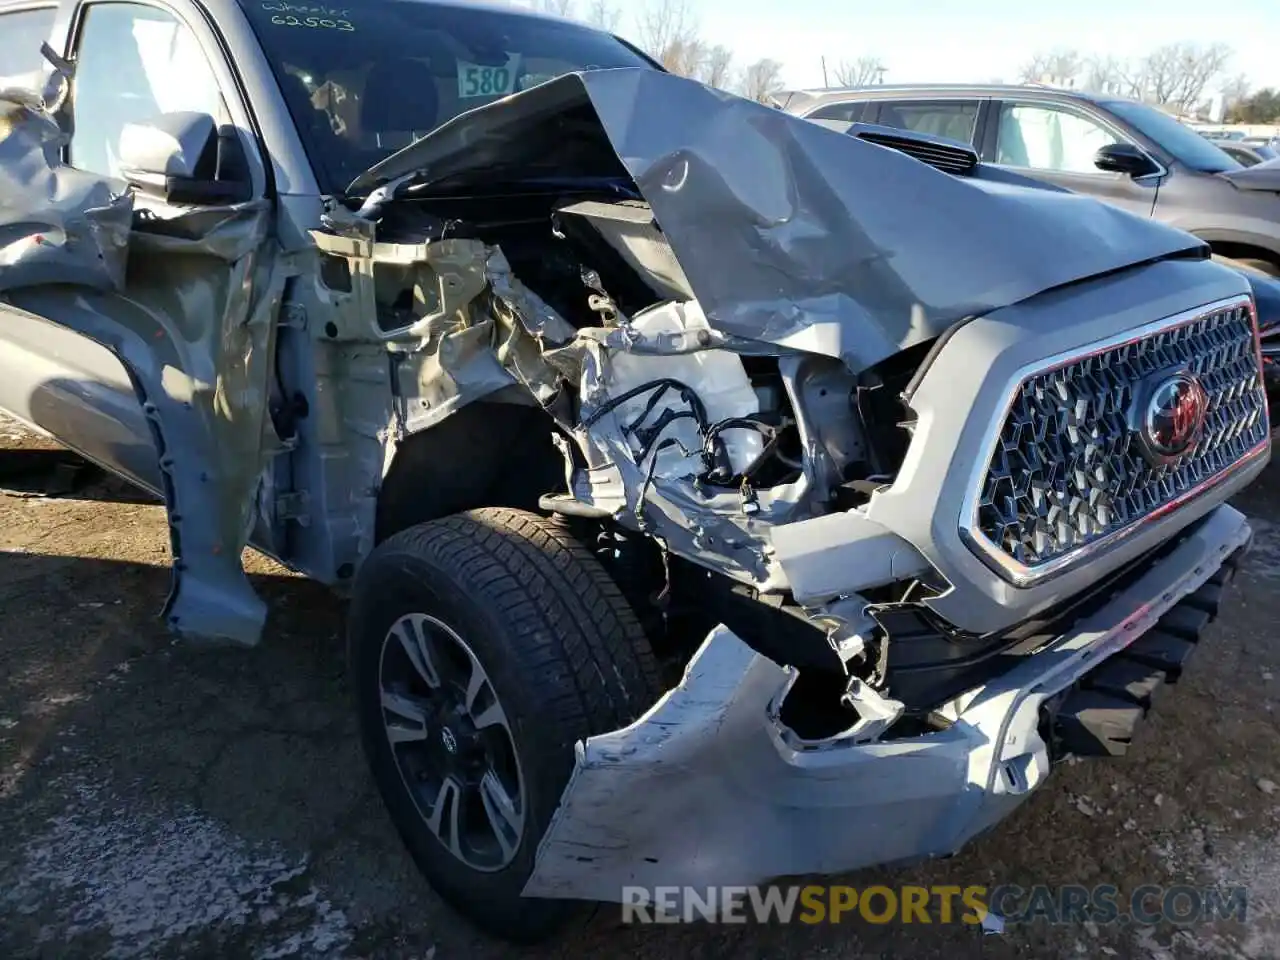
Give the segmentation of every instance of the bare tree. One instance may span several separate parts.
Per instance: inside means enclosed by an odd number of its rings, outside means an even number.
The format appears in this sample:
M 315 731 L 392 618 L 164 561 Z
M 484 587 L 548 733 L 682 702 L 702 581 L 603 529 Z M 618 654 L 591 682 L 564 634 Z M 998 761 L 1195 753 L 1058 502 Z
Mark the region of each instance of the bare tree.
M 1149 92 L 1148 67 L 1146 58 L 1140 58 L 1136 60 L 1122 62 L 1119 68 L 1119 90 L 1122 95 L 1133 99 L 1146 101 L 1151 99 Z
M 863 56 L 853 60 L 841 60 L 834 66 L 834 75 L 837 85 L 843 87 L 859 87 L 879 82 L 882 78 L 886 68 L 878 57 L 870 56 Z
M 702 48 L 695 15 L 692 11 L 689 0 L 645 0 L 637 14 L 637 38 L 640 46 L 669 70 L 683 73 L 693 58 L 700 61 L 701 55 L 693 57 L 694 47 Z
M 572 16 L 574 11 L 574 0 L 536 0 L 535 9 L 548 13 L 566 17 Z
M 1140 66 L 1142 91 L 1144 98 L 1161 105 L 1173 104 L 1177 93 L 1177 89 L 1181 84 L 1182 65 L 1181 61 L 1181 52 L 1178 45 L 1169 45 L 1160 48 L 1147 55 L 1141 62 Z
M 1230 47 L 1220 43 L 1203 46 L 1192 43 L 1175 43 L 1158 48 L 1143 59 L 1141 67 L 1141 86 L 1144 97 L 1154 103 L 1184 112 L 1191 112 L 1204 98 L 1205 92 L 1222 74 L 1231 57 Z
M 766 58 L 752 63 L 745 68 L 740 87 L 742 96 L 761 102 L 768 102 L 771 96 L 781 91 L 783 85 L 781 79 L 782 65 L 778 61 Z
M 1083 61 L 1078 51 L 1065 49 L 1037 53 L 1020 68 L 1019 76 L 1022 83 L 1046 82 L 1059 86 L 1068 87 L 1075 86 L 1083 66 Z
M 1019 83 L 1039 82 L 1046 72 L 1045 60 L 1046 54 L 1037 53 L 1019 67 L 1018 72 Z
M 1132 92 L 1129 77 L 1129 69 L 1124 61 L 1112 55 L 1089 57 L 1085 63 L 1082 89 L 1094 93 L 1117 95 L 1128 95 Z
M 609 0 L 590 0 L 585 17 L 586 22 L 610 32 L 617 32 L 621 21 L 622 11 L 620 5 Z
M 732 84 L 733 76 L 733 57 L 732 52 L 728 47 L 721 45 L 716 45 L 707 50 L 702 72 L 700 79 L 709 86 L 721 89 L 729 89 Z
M 673 73 L 683 76 L 701 79 L 705 74 L 709 51 L 706 45 L 697 37 L 675 37 L 668 43 L 661 58 L 664 67 Z

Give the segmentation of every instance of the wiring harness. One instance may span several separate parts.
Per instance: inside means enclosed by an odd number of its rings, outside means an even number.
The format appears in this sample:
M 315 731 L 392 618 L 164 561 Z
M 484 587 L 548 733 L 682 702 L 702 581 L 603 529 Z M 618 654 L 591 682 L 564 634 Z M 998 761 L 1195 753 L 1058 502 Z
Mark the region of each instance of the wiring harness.
M 704 466 L 698 480 L 719 485 L 729 485 L 736 479 L 748 483 L 770 459 L 777 457 L 790 468 L 799 469 L 801 465 L 785 457 L 779 449 L 779 440 L 784 424 L 778 415 L 766 414 L 727 418 L 713 423 L 709 419 L 704 403 L 692 388 L 678 380 L 663 378 L 639 385 L 609 399 L 580 422 L 583 428 L 588 428 L 621 405 L 648 393 L 649 397 L 640 413 L 621 426 L 624 436 L 635 440 L 639 448 L 637 464 L 649 460 L 645 488 L 651 483 L 658 455 L 664 448 L 679 447 L 686 456 L 699 455 Z M 729 459 L 722 434 L 734 429 L 747 429 L 758 433 L 764 438 L 764 446 L 760 454 L 739 473 L 735 474 Z M 687 450 L 677 438 L 661 436 L 671 424 L 686 419 L 694 420 L 703 443 L 697 451 Z M 668 408 L 650 422 L 651 416 L 669 392 L 675 392 L 687 409 Z

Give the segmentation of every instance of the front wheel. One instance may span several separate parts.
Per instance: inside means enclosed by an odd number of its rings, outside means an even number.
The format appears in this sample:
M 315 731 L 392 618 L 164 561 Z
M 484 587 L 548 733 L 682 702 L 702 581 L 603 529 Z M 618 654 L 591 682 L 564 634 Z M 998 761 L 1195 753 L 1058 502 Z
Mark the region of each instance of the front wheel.
M 598 561 L 559 524 L 519 510 L 483 509 L 415 526 L 386 540 L 364 561 L 355 585 L 348 626 L 352 671 L 366 757 L 391 818 L 420 869 L 443 898 L 483 929 L 512 941 L 533 942 L 551 935 L 574 914 L 576 903 L 520 897 L 538 848 L 573 768 L 575 742 L 630 723 L 654 702 L 660 691 L 654 658 L 636 618 Z

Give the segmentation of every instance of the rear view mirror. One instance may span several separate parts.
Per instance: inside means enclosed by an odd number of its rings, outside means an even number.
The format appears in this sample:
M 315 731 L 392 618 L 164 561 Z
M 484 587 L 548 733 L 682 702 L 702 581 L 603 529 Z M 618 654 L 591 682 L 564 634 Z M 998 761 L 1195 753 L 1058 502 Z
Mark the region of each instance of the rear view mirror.
M 126 124 L 121 134 L 119 144 L 120 165 L 125 179 L 142 192 L 173 203 L 197 205 L 223 205 L 252 199 L 252 187 L 246 157 L 237 131 L 231 126 L 219 127 L 210 115 L 191 112 L 162 114 L 147 122 Z
M 1135 145 L 1128 143 L 1115 143 L 1100 147 L 1095 156 L 1095 166 L 1102 171 L 1123 173 L 1133 177 L 1145 176 L 1158 172 L 1161 167 L 1144 151 Z

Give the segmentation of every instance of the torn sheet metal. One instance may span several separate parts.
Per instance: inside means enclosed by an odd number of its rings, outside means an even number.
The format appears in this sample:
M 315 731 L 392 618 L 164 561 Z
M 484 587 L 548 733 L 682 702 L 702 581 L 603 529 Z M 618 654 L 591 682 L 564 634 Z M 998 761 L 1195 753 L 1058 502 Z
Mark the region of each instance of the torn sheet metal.
M 150 427 L 167 503 L 171 536 L 173 581 L 164 614 L 179 634 L 253 644 L 259 639 L 266 612 L 241 568 L 241 554 L 254 522 L 255 494 L 275 441 L 266 414 L 275 320 L 285 280 L 269 231 L 272 210 L 267 202 L 175 213 L 169 208 L 145 209 L 113 182 L 67 168 L 58 157 L 65 135 L 35 95 L 5 94 L 0 104 L 0 291 L 11 305 L 64 326 L 107 347 L 124 365 Z
M 576 331 L 515 277 L 502 251 L 473 239 L 442 239 L 413 243 L 381 243 L 351 231 L 338 235 L 314 230 L 310 237 L 323 254 L 344 260 L 350 289 L 326 289 L 324 294 L 331 319 L 330 340 L 384 342 L 395 369 L 392 385 L 396 422 L 389 430 L 388 463 L 396 441 L 434 425 L 470 403 L 501 393 L 503 401 L 547 404 L 559 393 L 562 372 L 543 353 L 574 340 Z M 401 302 L 404 291 L 412 291 L 411 306 L 406 309 Z M 577 368 L 561 357 L 558 365 L 568 372 Z M 525 391 L 507 391 L 521 385 Z
M 378 492 L 388 480 L 406 438 L 424 433 L 477 401 L 547 408 L 553 413 L 563 405 L 562 382 L 576 379 L 579 352 L 573 327 L 519 281 L 501 250 L 475 239 L 454 237 L 403 243 L 375 241 L 373 225 L 335 209 L 325 219 L 327 228 L 309 234 L 322 259 L 319 283 L 307 284 L 290 306 L 323 317 L 324 338 L 338 349 L 321 351 L 327 368 L 316 376 L 315 400 L 330 407 L 311 422 L 340 422 L 348 455 L 340 483 L 348 489 L 369 492 L 341 515 L 350 546 L 330 568 L 339 571 L 346 559 L 356 564 L 376 545 Z M 331 512 L 326 526 L 332 530 L 336 519 Z
M 384 198 L 408 187 L 419 198 L 492 183 L 495 168 L 510 183 L 551 179 L 567 183 L 633 181 L 650 205 L 693 291 L 718 331 L 839 358 L 859 370 L 914 344 L 932 339 L 960 319 L 1023 300 L 1039 292 L 1127 265 L 1176 254 L 1204 255 L 1203 243 L 1179 231 L 1078 195 L 947 175 L 904 155 L 664 72 L 631 68 L 571 74 L 460 116 L 379 164 L 352 183 L 351 193 L 364 194 L 377 187 Z
M 968 745 L 958 729 L 898 743 L 845 744 L 838 749 L 809 749 L 786 741 L 772 714 L 788 683 L 789 674 L 722 627 L 713 631 L 691 661 L 682 682 L 632 726 L 579 743 L 576 767 L 538 852 L 535 868 L 523 892 L 526 896 L 619 900 L 624 886 L 751 884 L 779 876 L 842 872 L 863 865 L 945 852 L 935 846 L 935 831 L 969 784 Z
M 769 532 L 770 540 L 796 602 L 805 604 L 828 600 L 855 591 L 894 582 L 902 582 L 923 575 L 929 568 L 928 562 L 909 542 L 855 511 L 841 511 L 773 527 Z
M 133 211 L 133 196 L 119 193 L 101 178 L 60 164 L 57 157 L 66 139 L 52 115 L 45 111 L 42 95 L 32 91 L 8 89 L 0 92 L 0 291 L 49 283 L 69 283 L 96 290 L 117 290 L 123 287 Z
M 574 489 L 579 503 L 632 526 L 657 532 L 673 550 L 748 583 L 776 586 L 776 568 L 764 553 L 764 527 L 796 512 L 809 481 L 752 493 L 751 509 L 744 511 L 743 490 L 694 490 L 684 477 L 648 476 L 647 459 L 638 464 L 621 424 L 623 410 L 595 421 L 592 414 L 607 397 L 606 383 L 611 361 L 645 328 L 576 329 L 516 278 L 502 250 L 473 239 L 453 238 L 410 243 L 377 242 L 357 229 L 343 229 L 340 234 L 316 231 L 310 235 L 320 252 L 345 262 L 341 289 L 324 289 L 332 325 L 329 340 L 383 341 L 392 369 L 393 409 L 386 412 L 367 403 L 345 405 L 366 414 L 353 428 L 380 441 L 382 457 L 374 484 L 389 467 L 401 439 L 429 428 L 472 402 L 483 399 L 541 405 L 573 434 L 596 472 L 591 489 Z M 653 352 L 688 356 L 688 363 L 700 366 L 706 357 L 655 335 L 640 346 Z M 582 428 L 558 406 L 565 384 L 576 384 L 584 401 L 579 415 L 591 428 Z M 739 359 L 727 354 L 723 358 L 741 367 Z
M 922 735 L 859 743 L 857 727 L 825 740 L 805 741 L 779 721 L 779 707 L 793 675 L 751 649 L 724 626 L 713 630 L 691 660 L 681 682 L 634 724 L 578 743 L 573 773 L 537 853 L 535 867 L 523 891 L 526 896 L 619 901 L 625 887 L 752 885 L 787 876 L 832 874 L 953 853 L 1003 819 L 1049 777 L 1049 754 L 1040 733 L 1040 705 L 1153 628 L 1167 611 L 1206 582 L 1225 557 L 1249 542 L 1250 532 L 1244 516 L 1223 504 L 1171 554 L 1041 651 L 956 702 L 952 726 Z

